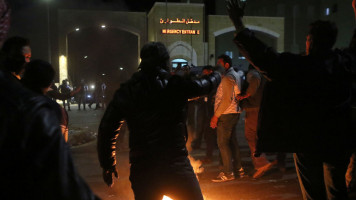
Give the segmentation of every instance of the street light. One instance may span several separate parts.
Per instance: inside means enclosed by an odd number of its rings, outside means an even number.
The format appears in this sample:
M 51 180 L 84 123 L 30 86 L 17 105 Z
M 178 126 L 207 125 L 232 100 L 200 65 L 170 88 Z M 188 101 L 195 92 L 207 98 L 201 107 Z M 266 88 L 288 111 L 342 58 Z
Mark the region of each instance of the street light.
M 107 75 L 103 73 L 102 76 L 103 76 Z
M 122 67 L 118 68 L 122 71 L 125 69 Z
M 106 28 L 106 25 L 101 25 L 101 28 L 104 29 Z
M 81 28 L 76 28 L 75 31 L 79 31 L 80 29 Z
M 84 56 L 84 59 L 87 59 L 88 57 L 89 56 Z

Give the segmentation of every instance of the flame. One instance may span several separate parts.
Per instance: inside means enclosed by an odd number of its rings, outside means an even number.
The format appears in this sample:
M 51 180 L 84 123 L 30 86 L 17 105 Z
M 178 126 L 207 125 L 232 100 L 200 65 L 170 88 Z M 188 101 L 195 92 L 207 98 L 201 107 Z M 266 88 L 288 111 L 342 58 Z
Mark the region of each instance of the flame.
M 174 200 L 169 197 L 164 195 L 162 200 Z

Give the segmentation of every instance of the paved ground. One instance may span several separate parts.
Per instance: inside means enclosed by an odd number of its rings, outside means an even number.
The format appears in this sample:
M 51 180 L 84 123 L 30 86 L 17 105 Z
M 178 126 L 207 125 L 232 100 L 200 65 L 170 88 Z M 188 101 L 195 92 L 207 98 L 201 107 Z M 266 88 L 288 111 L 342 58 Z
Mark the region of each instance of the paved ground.
M 287 170 L 285 174 L 281 173 L 276 169 L 259 180 L 255 180 L 250 177 L 245 178 L 234 181 L 223 183 L 212 183 L 211 179 L 218 174 L 218 161 L 208 165 L 204 166 L 205 170 L 203 174 L 199 175 L 199 179 L 204 196 L 208 200 L 301 200 L 300 191 L 292 161 L 291 155 L 287 156 Z M 96 141 L 87 144 L 72 148 L 73 158 L 78 170 L 96 194 L 103 199 L 128 200 L 133 200 L 133 195 L 130 187 L 130 183 L 128 179 L 129 169 L 127 145 L 127 135 L 121 137 L 121 141 L 119 145 L 120 150 L 118 153 L 118 167 L 120 179 L 116 183 L 113 188 L 107 188 L 102 179 L 101 174 L 102 172 L 98 160 L 96 150 Z M 91 131 L 96 131 L 103 112 L 102 110 L 97 110 L 77 111 L 75 105 L 69 113 L 70 119 L 70 127 L 86 127 Z M 243 124 L 240 119 L 238 130 L 239 141 L 241 146 L 244 167 L 252 174 L 252 168 L 251 161 L 249 157 L 249 149 L 243 135 Z M 204 150 L 197 150 L 192 152 L 192 156 L 197 159 L 201 159 L 204 155 Z M 274 159 L 273 154 L 269 158 Z

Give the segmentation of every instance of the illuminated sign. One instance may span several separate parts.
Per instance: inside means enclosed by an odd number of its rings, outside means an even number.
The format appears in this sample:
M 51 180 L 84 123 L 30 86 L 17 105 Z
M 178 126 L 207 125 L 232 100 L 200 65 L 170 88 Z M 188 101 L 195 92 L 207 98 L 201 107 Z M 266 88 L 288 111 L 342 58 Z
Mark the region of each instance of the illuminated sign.
M 161 18 L 160 20 L 160 24 L 188 24 L 186 25 L 191 24 L 200 24 L 200 21 L 198 21 L 191 19 L 186 19 L 184 18 L 180 19 L 176 18 L 176 20 L 171 20 L 168 18 L 165 20 Z
M 162 29 L 162 34 L 170 34 L 185 35 L 198 35 L 200 34 L 200 30 L 191 30 L 175 29 Z

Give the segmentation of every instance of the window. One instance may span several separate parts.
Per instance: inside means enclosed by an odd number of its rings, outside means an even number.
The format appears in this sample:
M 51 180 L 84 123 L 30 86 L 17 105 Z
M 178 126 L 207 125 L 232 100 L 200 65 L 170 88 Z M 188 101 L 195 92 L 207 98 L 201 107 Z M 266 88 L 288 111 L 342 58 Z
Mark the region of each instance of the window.
M 188 63 L 185 59 L 175 59 L 173 60 L 172 61 L 172 68 L 174 69 L 178 67 L 179 64 L 181 67 L 182 67 L 189 64 Z

